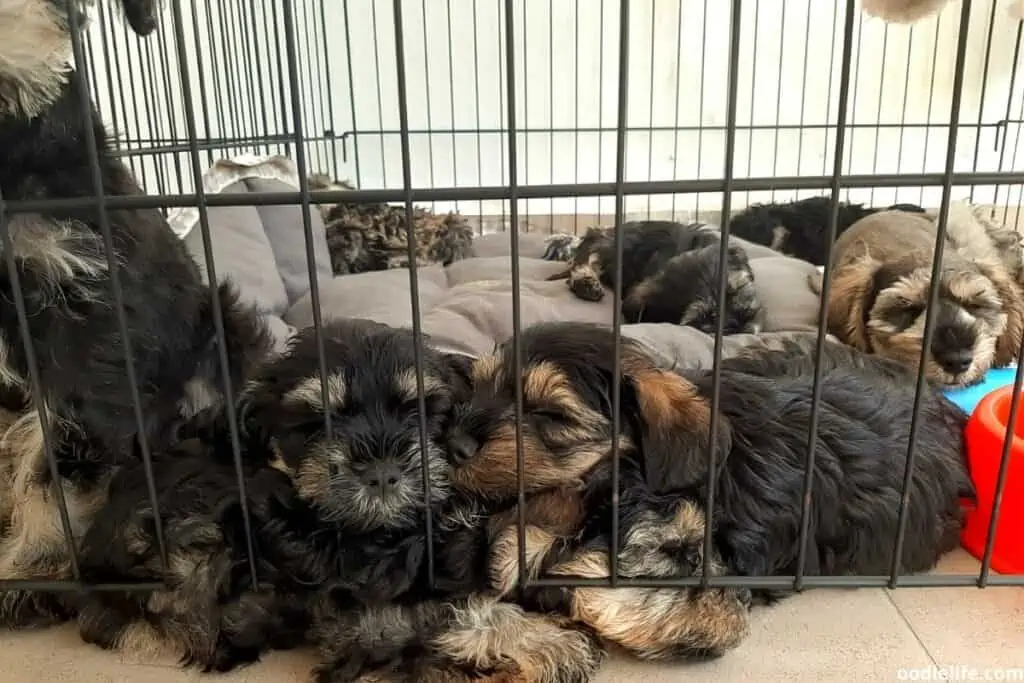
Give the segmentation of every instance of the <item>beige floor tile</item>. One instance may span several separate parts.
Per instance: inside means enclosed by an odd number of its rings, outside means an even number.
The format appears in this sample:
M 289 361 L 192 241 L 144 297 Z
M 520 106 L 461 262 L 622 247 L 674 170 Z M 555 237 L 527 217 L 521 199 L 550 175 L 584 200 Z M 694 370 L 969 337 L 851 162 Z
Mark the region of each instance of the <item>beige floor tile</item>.
M 937 664 L 945 666 L 992 667 L 1024 667 L 1024 587 L 991 587 L 984 589 L 968 588 L 900 588 L 888 592 L 892 600 Z M 963 550 L 947 556 L 936 571 L 941 573 L 970 574 L 978 572 L 980 563 Z
M 649 683 L 685 680 L 689 683 L 732 681 L 794 681 L 841 682 L 894 680 L 899 667 L 922 667 L 930 664 L 930 659 L 881 589 L 843 590 L 815 590 L 784 600 L 770 608 L 761 608 L 754 613 L 751 634 L 739 648 L 718 660 L 698 665 L 656 666 L 627 662 L 610 662 L 604 669 L 599 680 L 603 683 L 630 681 Z
M 1024 589 L 1011 588 L 975 589 L 900 589 L 890 592 L 879 589 L 811 591 L 754 612 L 751 635 L 738 649 L 713 662 L 683 665 L 648 664 L 616 657 L 607 662 L 597 679 L 599 683 L 668 683 L 686 679 L 687 683 L 734 681 L 813 681 L 817 682 L 894 681 L 899 667 L 926 667 L 932 664 L 963 664 L 979 668 L 1024 665 Z M 57 680 L 81 683 L 198 683 L 203 680 L 230 683 L 305 683 L 315 660 L 309 652 L 274 653 L 259 664 L 222 676 L 205 676 L 167 664 L 148 665 L 122 660 L 118 656 L 81 643 L 71 628 L 40 632 L 7 634 L 0 638 L 0 681 L 14 683 L 50 683 Z M 956 553 L 945 560 L 939 570 L 948 573 L 976 572 L 977 562 L 964 553 Z
M 0 679 L 6 683 L 54 683 L 60 681 L 80 683 L 194 683 L 200 679 L 196 672 L 174 671 L 174 678 L 168 678 L 169 669 L 161 667 L 149 667 L 122 663 L 117 655 L 82 643 L 72 627 L 33 632 L 5 633 L 0 640 Z

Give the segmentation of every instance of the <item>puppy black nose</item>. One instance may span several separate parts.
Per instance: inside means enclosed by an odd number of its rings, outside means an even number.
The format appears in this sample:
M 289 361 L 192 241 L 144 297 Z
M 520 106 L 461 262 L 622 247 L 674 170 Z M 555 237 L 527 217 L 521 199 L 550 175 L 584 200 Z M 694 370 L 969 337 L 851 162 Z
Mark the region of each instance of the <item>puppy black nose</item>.
M 453 436 L 449 441 L 449 451 L 452 461 L 456 464 L 461 464 L 473 457 L 479 448 L 479 442 L 469 434 L 461 433 Z
M 973 362 L 973 353 L 969 350 L 960 350 L 945 353 L 937 357 L 936 360 L 945 370 L 953 374 L 958 374 L 964 372 L 969 369 Z
M 742 605 L 749 608 L 753 601 L 753 595 L 750 589 L 743 588 L 738 591 L 738 598 Z
M 365 485 L 383 492 L 396 487 L 401 479 L 402 475 L 401 470 L 395 465 L 388 463 L 380 463 L 370 467 L 362 474 L 362 480 Z

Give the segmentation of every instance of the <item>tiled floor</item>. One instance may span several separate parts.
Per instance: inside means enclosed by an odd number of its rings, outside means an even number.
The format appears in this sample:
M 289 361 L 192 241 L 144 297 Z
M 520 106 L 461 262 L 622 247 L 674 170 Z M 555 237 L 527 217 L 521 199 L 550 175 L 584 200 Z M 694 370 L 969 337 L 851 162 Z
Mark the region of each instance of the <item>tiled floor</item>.
M 712 663 L 676 666 L 651 665 L 618 659 L 609 660 L 599 677 L 600 683 L 642 683 L 748 681 L 760 683 L 791 681 L 836 682 L 918 680 L 1024 680 L 1024 670 L 1006 678 L 1006 667 L 1024 667 L 1024 588 L 985 588 L 953 588 L 830 590 L 812 591 L 756 612 L 750 637 L 735 651 Z M 0 639 L 0 681 L 7 683 L 49 683 L 59 681 L 82 683 L 194 683 L 205 679 L 227 683 L 288 683 L 308 680 L 313 658 L 305 653 L 274 654 L 260 664 L 226 675 L 208 676 L 166 665 L 127 662 L 114 654 L 81 644 L 69 629 L 12 634 Z M 976 572 L 978 563 L 962 551 L 948 556 L 937 571 L 958 574 Z M 945 679 L 910 678 L 921 674 L 899 675 L 900 668 L 960 667 Z

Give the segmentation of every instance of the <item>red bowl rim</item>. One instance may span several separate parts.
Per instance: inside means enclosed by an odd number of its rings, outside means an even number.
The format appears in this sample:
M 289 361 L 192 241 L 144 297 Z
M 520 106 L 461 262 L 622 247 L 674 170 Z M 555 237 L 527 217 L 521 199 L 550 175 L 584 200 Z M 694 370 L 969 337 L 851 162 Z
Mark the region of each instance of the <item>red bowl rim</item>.
M 996 414 L 996 407 L 1008 400 L 1012 401 L 1014 385 L 1006 385 L 987 394 L 980 400 L 971 416 L 970 420 L 991 433 L 997 433 L 1000 443 L 1005 442 L 1007 426 Z M 1024 440 L 1015 430 L 1011 431 L 1012 439 L 1011 452 L 1019 450 L 1024 451 Z M 1024 396 L 1022 396 L 1018 410 L 1018 419 L 1024 416 Z

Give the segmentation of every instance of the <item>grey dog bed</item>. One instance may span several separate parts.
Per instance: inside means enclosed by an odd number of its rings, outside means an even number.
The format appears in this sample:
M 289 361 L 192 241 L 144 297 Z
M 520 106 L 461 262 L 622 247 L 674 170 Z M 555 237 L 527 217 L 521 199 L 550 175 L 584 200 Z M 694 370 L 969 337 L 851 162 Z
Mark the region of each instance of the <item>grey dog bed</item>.
M 217 279 L 232 278 L 246 300 L 258 306 L 282 346 L 294 330 L 314 323 L 301 206 L 214 207 L 207 212 Z M 417 272 L 422 329 L 435 347 L 476 357 L 512 336 L 511 239 L 507 233 L 479 236 L 474 243 L 475 257 L 446 266 L 421 267 Z M 333 277 L 322 222 L 315 205 L 309 214 L 313 237 L 314 275 L 318 281 L 323 320 L 351 317 L 367 318 L 395 326 L 412 326 L 410 271 L 394 270 Z M 766 315 L 764 334 L 816 333 L 818 299 L 808 285 L 808 275 L 817 271 L 813 265 L 778 254 L 767 248 L 734 239 L 747 249 Z M 543 235 L 520 235 L 520 311 L 523 326 L 545 321 L 581 321 L 611 325 L 614 317 L 611 296 L 598 303 L 579 301 L 569 292 L 564 281 L 545 280 L 563 265 L 540 259 L 545 247 Z M 299 186 L 292 162 L 282 157 L 251 158 L 217 162 L 203 180 L 207 193 L 289 191 Z M 665 362 L 687 367 L 711 365 L 714 339 L 694 329 L 665 324 L 623 324 L 622 332 L 648 345 Z M 205 270 L 198 213 L 193 209 L 172 213 L 170 220 Z M 745 334 L 725 338 L 724 354 L 750 341 Z

